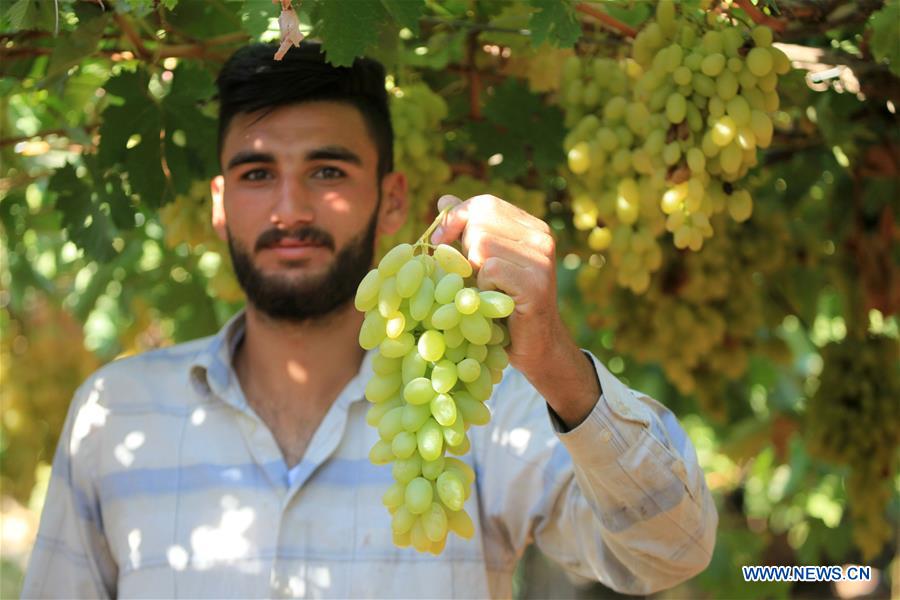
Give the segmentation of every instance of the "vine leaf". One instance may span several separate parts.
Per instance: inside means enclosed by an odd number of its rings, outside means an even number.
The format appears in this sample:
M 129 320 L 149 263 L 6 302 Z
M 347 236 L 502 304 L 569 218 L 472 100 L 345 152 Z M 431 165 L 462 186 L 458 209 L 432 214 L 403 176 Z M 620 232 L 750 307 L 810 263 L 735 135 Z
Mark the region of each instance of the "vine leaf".
M 249 34 L 254 38 L 258 38 L 261 34 L 267 30 L 270 19 L 278 16 L 278 7 L 269 2 L 261 3 L 256 0 L 243 0 L 243 4 L 240 11 L 243 30 Z
M 187 0 L 178 4 L 175 8 L 166 14 L 167 21 L 180 32 L 199 38 L 206 38 L 233 33 L 243 28 L 242 11 L 244 5 L 234 1 L 222 2 Z M 271 1 L 266 1 L 266 7 L 275 8 Z
M 218 168 L 218 158 L 216 154 L 216 120 L 204 114 L 199 107 L 200 103 L 212 96 L 215 90 L 213 79 L 210 71 L 196 64 L 182 62 L 175 68 L 171 90 L 161 103 L 166 132 L 164 147 L 166 162 L 171 172 L 171 177 L 176 193 L 187 193 L 192 182 L 198 179 L 208 179 L 215 175 Z
M 125 71 L 107 81 L 105 91 L 118 99 L 104 110 L 100 130 L 100 142 L 98 152 L 98 164 L 103 169 L 120 169 L 124 166 L 133 193 L 138 194 L 149 207 L 159 207 L 171 196 L 166 177 L 162 170 L 161 132 L 163 123 L 160 108 L 148 95 L 149 77 L 144 69 L 132 73 Z M 137 142 L 133 147 L 127 148 L 128 143 L 133 140 Z
M 562 154 L 563 116 L 558 108 L 544 105 L 539 96 L 532 93 L 520 82 L 511 79 L 496 88 L 493 97 L 486 103 L 483 113 L 486 121 L 472 124 L 472 136 L 482 160 L 499 153 L 503 156 L 503 161 L 494 167 L 496 174 L 502 177 L 516 177 L 524 174 L 527 170 L 530 158 L 535 168 L 544 171 L 551 171 L 565 158 Z
M 581 25 L 570 2 L 558 0 L 530 0 L 530 4 L 538 10 L 532 14 L 529 25 L 532 33 L 532 44 L 536 48 L 547 40 L 563 48 L 572 47 L 581 35 Z
M 3 15 L 3 20 L 8 21 L 13 31 L 41 29 L 41 30 L 54 31 L 56 22 L 54 2 L 40 2 L 33 0 L 18 0 L 10 5 Z M 3 1 L 3 5 L 8 4 Z
M 48 79 L 65 74 L 71 67 L 79 64 L 87 57 L 93 54 L 99 43 L 109 19 L 109 15 L 101 15 L 80 23 L 77 29 L 63 36 L 57 41 L 50 57 L 46 77 Z
M 869 24 L 872 30 L 871 45 L 873 54 L 878 61 L 887 61 L 889 68 L 895 75 L 900 76 L 900 0 L 887 0 L 882 9 L 876 12 L 870 17 Z
M 107 262 L 117 254 L 112 242 L 115 230 L 109 217 L 100 210 L 98 204 L 93 201 L 91 190 L 87 183 L 77 175 L 73 165 L 67 164 L 62 168 L 58 169 L 49 181 L 49 187 L 56 195 L 56 208 L 62 215 L 62 225 L 67 232 L 70 240 L 92 257 L 101 262 Z
M 423 16 L 425 8 L 424 0 L 381 0 L 384 7 L 391 17 L 401 26 L 410 29 L 414 35 L 419 35 L 419 19 Z
M 388 17 L 382 4 L 368 1 L 353 3 L 352 10 L 348 10 L 347 0 L 321 0 L 318 4 L 318 30 L 328 62 L 336 66 L 350 66 L 356 57 L 363 55 L 366 49 L 377 41 L 379 27 Z
M 137 17 L 142 18 L 147 16 L 153 11 L 155 2 L 152 0 L 120 0 L 115 3 L 115 10 L 120 13 L 130 13 Z

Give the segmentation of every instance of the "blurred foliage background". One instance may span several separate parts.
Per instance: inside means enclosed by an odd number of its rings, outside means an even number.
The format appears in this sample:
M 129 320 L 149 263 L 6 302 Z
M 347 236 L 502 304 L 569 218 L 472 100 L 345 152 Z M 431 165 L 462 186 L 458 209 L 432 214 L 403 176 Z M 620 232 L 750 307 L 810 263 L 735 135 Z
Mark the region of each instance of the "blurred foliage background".
M 660 192 L 685 183 L 683 150 L 704 134 L 703 120 L 692 134 L 673 125 L 656 148 L 638 118 L 614 127 L 606 109 L 617 94 L 658 112 L 675 85 L 640 81 L 665 67 L 657 34 L 674 35 L 656 3 L 631 0 L 592 3 L 563 0 L 366 0 L 347 5 L 341 0 L 306 0 L 296 5 L 303 33 L 321 40 L 331 63 L 345 64 L 364 52 L 388 66 L 398 166 L 409 174 L 414 216 L 397 239 L 422 231 L 441 193 L 494 193 L 546 219 L 558 237 L 561 310 L 579 342 L 603 358 L 615 374 L 674 409 L 693 441 L 720 509 L 716 554 L 708 571 L 659 598 L 900 597 L 900 475 L 900 382 L 897 311 L 900 306 L 900 246 L 898 242 L 900 151 L 900 7 L 897 0 L 688 0 L 678 3 L 678 29 L 740 32 L 730 57 L 743 61 L 754 46 L 770 48 L 766 25 L 786 66 L 782 72 L 741 81 L 741 91 L 768 120 L 772 142 L 744 146 L 740 172 L 722 168 L 725 158 L 706 155 L 710 232 L 689 248 L 658 208 Z M 268 0 L 5 0 L 0 6 L 0 396 L 0 512 L 0 597 L 16 597 L 40 513 L 55 446 L 72 391 L 96 367 L 115 358 L 214 333 L 243 303 L 224 246 L 211 231 L 208 180 L 217 173 L 214 74 L 232 51 L 251 40 L 278 40 L 278 7 Z M 876 579 L 868 584 L 744 583 L 741 564 L 819 565 L 848 563 L 872 565 Z M 518 597 L 618 597 L 602 586 L 571 582 L 537 553 L 528 551 L 516 579 Z M 640 183 L 641 213 L 630 217 L 618 181 L 628 175 Z M 712 52 L 716 43 L 681 38 L 683 54 Z M 608 149 L 602 139 L 577 146 L 600 127 L 615 133 Z M 737 187 L 752 200 L 752 217 L 737 204 Z M 704 116 L 722 114 L 704 99 L 696 104 Z M 593 167 L 585 171 L 577 154 L 586 147 Z

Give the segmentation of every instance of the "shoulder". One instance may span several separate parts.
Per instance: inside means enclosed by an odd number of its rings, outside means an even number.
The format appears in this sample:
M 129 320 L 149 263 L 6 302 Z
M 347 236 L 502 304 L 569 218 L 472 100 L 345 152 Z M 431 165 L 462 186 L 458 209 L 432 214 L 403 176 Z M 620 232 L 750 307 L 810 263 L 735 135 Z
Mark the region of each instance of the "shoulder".
M 80 404 L 94 404 L 111 411 L 135 409 L 142 406 L 147 407 L 159 405 L 163 401 L 185 403 L 187 396 L 185 392 L 191 389 L 191 367 L 199 363 L 209 348 L 212 341 L 211 336 L 114 360 L 100 368 L 87 378 L 76 393 L 76 402 Z

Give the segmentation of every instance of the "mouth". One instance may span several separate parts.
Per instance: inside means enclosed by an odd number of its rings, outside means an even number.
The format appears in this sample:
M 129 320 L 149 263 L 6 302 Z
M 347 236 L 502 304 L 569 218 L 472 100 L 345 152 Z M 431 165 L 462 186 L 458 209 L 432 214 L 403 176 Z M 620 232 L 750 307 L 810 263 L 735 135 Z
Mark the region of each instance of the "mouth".
M 281 259 L 296 260 L 311 258 L 321 252 L 327 252 L 329 248 L 325 245 L 307 241 L 283 240 L 279 242 L 271 245 L 264 249 L 272 252 Z
M 276 248 L 284 248 L 307 247 L 321 247 L 324 245 L 308 241 L 299 241 L 290 239 L 286 239 L 270 246 Z

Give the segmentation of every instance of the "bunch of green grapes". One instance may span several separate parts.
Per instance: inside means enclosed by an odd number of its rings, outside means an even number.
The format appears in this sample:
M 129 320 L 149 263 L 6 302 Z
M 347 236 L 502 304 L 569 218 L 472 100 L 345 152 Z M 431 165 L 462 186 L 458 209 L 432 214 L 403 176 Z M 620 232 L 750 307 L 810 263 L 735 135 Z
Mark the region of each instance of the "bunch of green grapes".
M 70 314 L 43 298 L 36 298 L 24 314 L 14 314 L 5 308 L 0 311 L 0 383 L 0 404 L 3 408 L 0 437 L 3 441 L 0 456 L 0 482 L 4 491 L 26 504 L 36 482 L 35 471 L 39 464 L 52 462 L 53 455 L 72 395 L 84 379 L 100 366 L 100 360 L 84 347 L 82 327 Z
M 559 89 L 561 83 L 560 76 L 563 65 L 567 58 L 574 55 L 573 50 L 558 48 L 546 43 L 535 49 L 529 42 L 512 49 L 512 55 L 501 67 L 503 75 L 521 78 L 526 80 L 531 91 L 537 93 L 553 92 Z M 516 39 L 528 39 L 518 35 Z
M 593 324 L 612 327 L 617 350 L 643 363 L 659 363 L 668 378 L 682 394 L 695 394 L 708 412 L 720 415 L 724 407 L 714 395 L 717 382 L 736 379 L 746 371 L 749 355 L 762 343 L 756 336 L 760 328 L 774 323 L 776 315 L 769 314 L 757 274 L 763 276 L 774 274 L 784 266 L 789 237 L 783 217 L 776 215 L 766 218 L 760 214 L 741 226 L 729 223 L 723 214 L 713 220 L 726 234 L 716 236 L 697 253 L 669 248 L 665 251 L 664 266 L 642 295 L 616 285 L 618 274 L 615 269 L 586 266 L 578 274 L 579 286 L 585 298 L 599 307 Z
M 886 510 L 900 458 L 900 413 L 897 409 L 900 392 L 900 341 L 885 336 L 859 337 L 850 336 L 839 342 L 829 344 L 822 348 L 823 368 L 818 389 L 810 399 L 806 411 L 806 432 L 811 453 L 830 462 L 847 465 L 851 470 L 846 482 L 851 515 L 854 523 L 854 540 L 867 559 L 874 558 L 896 533 L 896 524 L 892 525 L 887 521 Z
M 640 294 L 650 287 L 650 275 L 662 265 L 644 237 L 655 239 L 669 231 L 676 248 L 698 251 L 713 234 L 712 216 L 724 212 L 740 223 L 752 215 L 753 204 L 750 192 L 736 186 L 756 162 L 757 149 L 769 147 L 773 133 L 771 114 L 778 109 L 777 78 L 791 68 L 786 55 L 772 45 L 772 31 L 758 26 L 749 33 L 727 22 L 716 21 L 711 14 L 702 27 L 687 17 L 677 18 L 675 4 L 668 0 L 658 3 L 656 17 L 635 38 L 631 57 L 622 60 L 570 57 L 563 67 L 560 99 L 570 130 L 564 141 L 571 177 L 572 203 L 575 227 L 588 232 L 588 244 L 594 251 L 608 251 L 613 262 L 627 267 L 618 284 Z M 620 230 L 633 230 L 637 235 L 616 234 Z
M 485 182 L 468 175 L 462 175 L 453 179 L 446 188 L 446 193 L 452 194 L 463 199 L 482 194 L 489 193 L 519 207 L 538 218 L 545 218 L 547 196 L 543 191 L 525 188 L 517 184 L 499 179 L 495 179 Z
M 158 213 L 160 222 L 164 229 L 164 239 L 167 246 L 173 249 L 185 243 L 191 251 L 200 246 L 209 247 L 215 246 L 220 242 L 212 225 L 211 217 L 212 213 L 211 208 L 212 201 L 208 184 L 202 181 L 194 181 L 187 194 L 177 196 L 174 201 L 160 208 Z
M 367 313 L 358 340 L 365 350 L 379 349 L 373 361 L 374 376 L 367 384 L 364 395 L 373 405 L 366 416 L 368 424 L 377 428 L 380 437 L 368 455 L 374 465 L 393 464 L 392 471 L 395 482 L 383 495 L 383 502 L 392 514 L 393 543 L 402 547 L 411 545 L 419 552 L 441 553 L 449 530 L 467 539 L 474 534 L 474 524 L 464 508 L 476 474 L 468 464 L 447 454 L 462 455 L 469 450 L 468 426 L 487 424 L 491 414 L 485 403 L 509 362 L 505 349 L 509 337 L 504 324 L 494 321 L 509 316 L 515 307 L 512 298 L 498 291 L 481 291 L 465 282 L 474 275 L 470 262 L 452 246 L 440 244 L 429 254 L 430 245 L 423 242 L 430 230 L 414 245 L 403 243 L 391 249 L 360 283 L 355 300 L 356 309 Z
M 443 185 L 450 179 L 451 169 L 443 157 L 444 141 L 441 122 L 446 118 L 448 109 L 445 100 L 423 83 L 415 83 L 407 86 L 395 86 L 390 89 L 390 108 L 395 137 L 394 156 L 396 170 L 404 172 L 407 178 L 410 203 L 409 217 L 399 232 L 382 240 L 379 250 L 381 255 L 398 243 L 415 240 L 415 235 L 433 216 L 432 211 Z
M 233 272 L 229 267 L 229 253 L 225 242 L 221 240 L 212 225 L 211 198 L 208 183 L 201 181 L 197 181 L 192 184 L 188 194 L 177 196 L 175 200 L 159 209 L 159 220 L 164 229 L 164 239 L 167 246 L 174 249 L 184 244 L 191 252 L 199 255 L 205 252 L 210 252 L 220 255 L 215 272 L 211 273 L 207 281 L 207 289 L 210 296 L 229 302 L 237 302 L 243 300 L 244 296 Z

